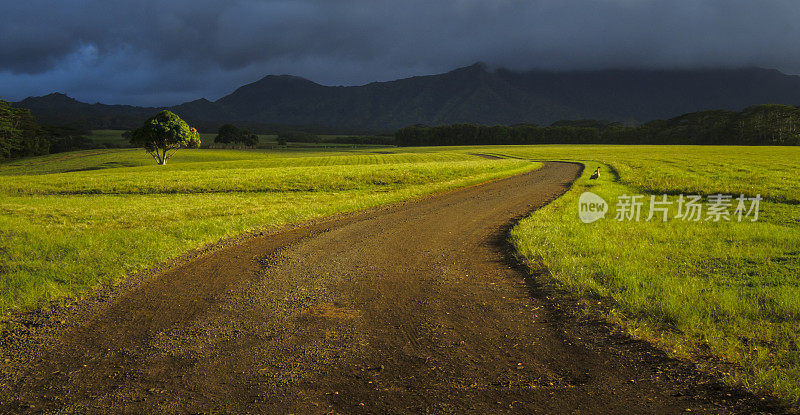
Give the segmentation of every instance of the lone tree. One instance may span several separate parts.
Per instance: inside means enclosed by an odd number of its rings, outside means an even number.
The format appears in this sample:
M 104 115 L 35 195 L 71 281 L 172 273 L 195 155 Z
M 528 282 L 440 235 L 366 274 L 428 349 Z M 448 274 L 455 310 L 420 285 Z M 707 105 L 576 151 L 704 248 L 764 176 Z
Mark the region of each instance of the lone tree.
M 214 140 L 215 143 L 225 143 L 223 144 L 238 143 L 248 146 L 252 146 L 257 144 L 259 140 L 258 136 L 245 129 L 241 129 L 231 124 L 224 124 L 219 128 L 218 133 Z
M 156 160 L 159 165 L 165 165 L 168 158 L 172 156 L 180 148 L 196 148 L 200 146 L 200 139 L 197 130 L 191 127 L 174 113 L 164 110 L 146 121 L 140 128 L 133 130 L 130 134 L 130 143 L 135 146 L 144 148 Z

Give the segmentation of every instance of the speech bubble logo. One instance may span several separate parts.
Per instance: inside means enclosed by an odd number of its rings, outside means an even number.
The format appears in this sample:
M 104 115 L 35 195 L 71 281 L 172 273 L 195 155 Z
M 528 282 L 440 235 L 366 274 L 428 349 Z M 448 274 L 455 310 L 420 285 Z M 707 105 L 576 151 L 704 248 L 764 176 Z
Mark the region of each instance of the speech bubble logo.
M 591 223 L 603 218 L 608 210 L 608 205 L 603 198 L 591 192 L 585 192 L 581 194 L 578 202 L 579 216 L 580 220 L 584 223 Z

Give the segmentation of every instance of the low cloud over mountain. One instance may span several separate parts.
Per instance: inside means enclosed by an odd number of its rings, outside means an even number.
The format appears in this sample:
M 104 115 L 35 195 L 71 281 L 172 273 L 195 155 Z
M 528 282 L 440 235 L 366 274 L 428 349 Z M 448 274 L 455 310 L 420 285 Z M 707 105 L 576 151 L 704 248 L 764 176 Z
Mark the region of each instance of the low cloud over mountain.
M 533 68 L 552 70 L 710 68 L 759 66 L 800 73 L 800 43 L 791 40 L 800 37 L 800 9 L 793 0 L 757 2 L 738 0 L 667 1 L 655 0 L 479 0 L 427 1 L 350 0 L 342 1 L 301 0 L 293 1 L 111 1 L 57 2 L 34 0 L 7 6 L 0 17 L 0 97 L 13 100 L 60 90 L 83 101 L 161 106 L 174 104 L 201 96 L 214 100 L 236 87 L 259 78 L 265 73 L 292 73 L 326 85 L 355 85 L 445 71 L 480 60 L 492 66 L 521 70 Z

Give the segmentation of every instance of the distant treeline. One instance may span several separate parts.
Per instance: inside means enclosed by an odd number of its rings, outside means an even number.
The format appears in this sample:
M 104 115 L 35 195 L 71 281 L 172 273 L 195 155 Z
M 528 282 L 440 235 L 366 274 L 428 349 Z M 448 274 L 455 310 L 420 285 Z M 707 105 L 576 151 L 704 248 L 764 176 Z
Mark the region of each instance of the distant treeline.
M 86 136 L 92 132 L 79 126 L 39 126 L 28 109 L 12 107 L 8 102 L 0 100 L 0 159 L 7 159 L 48 154 L 52 153 L 106 147 L 96 143 Z
M 374 135 L 371 136 L 343 136 L 327 139 L 323 142 L 330 143 L 345 144 L 368 145 L 394 145 L 394 136 Z
M 277 140 L 279 144 L 284 145 L 288 142 L 309 143 L 326 144 L 324 143 L 337 144 L 372 145 L 394 145 L 394 137 L 391 135 L 350 135 L 348 136 L 342 135 L 330 137 L 324 137 L 304 131 L 288 131 L 278 134 Z
M 471 124 L 460 124 L 430 127 L 418 125 L 404 128 L 395 133 L 395 144 L 402 146 L 450 145 L 533 144 L 690 144 L 713 145 L 800 145 L 800 108 L 784 105 L 771 104 L 752 106 L 741 112 L 718 110 L 691 113 L 667 120 L 655 120 L 639 126 L 627 126 L 621 123 L 594 120 L 560 121 L 546 127 L 531 125 L 499 126 L 487 126 Z
M 593 120 L 559 121 L 549 126 L 524 125 L 506 126 L 488 126 L 472 124 L 459 124 L 431 127 L 419 125 L 404 128 L 396 132 L 394 136 L 340 136 L 323 140 L 330 143 L 371 144 L 409 146 L 444 145 L 525 144 L 696 144 L 719 145 L 800 145 L 800 108 L 786 105 L 769 104 L 752 106 L 740 112 L 719 110 L 695 112 L 667 120 L 655 120 L 639 126 L 628 126 L 622 123 Z M 39 126 L 28 109 L 12 107 L 8 102 L 0 100 L 0 159 L 5 159 L 92 148 L 105 148 L 108 144 L 98 144 L 88 137 L 92 133 L 82 125 Z M 278 141 L 323 142 L 322 138 L 312 133 L 290 131 L 279 134 Z M 255 145 L 254 134 L 242 128 L 242 137 L 250 139 L 246 145 Z

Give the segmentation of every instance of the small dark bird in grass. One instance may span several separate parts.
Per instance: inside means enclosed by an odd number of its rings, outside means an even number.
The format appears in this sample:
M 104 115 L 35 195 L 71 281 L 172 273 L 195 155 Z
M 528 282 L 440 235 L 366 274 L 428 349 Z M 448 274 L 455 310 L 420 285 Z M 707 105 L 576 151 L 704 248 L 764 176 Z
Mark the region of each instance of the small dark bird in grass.
M 600 171 L 598 167 L 592 174 L 590 177 L 590 179 L 599 179 L 600 175 Z

